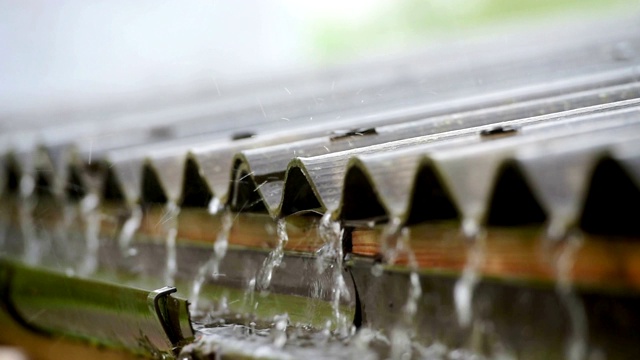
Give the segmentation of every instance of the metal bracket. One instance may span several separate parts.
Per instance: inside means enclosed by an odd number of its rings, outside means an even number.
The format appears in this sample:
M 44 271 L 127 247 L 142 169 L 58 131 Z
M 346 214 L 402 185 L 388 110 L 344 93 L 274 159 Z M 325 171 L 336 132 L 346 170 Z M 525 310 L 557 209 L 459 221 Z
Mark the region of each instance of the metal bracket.
M 151 311 L 156 316 L 172 345 L 175 346 L 184 339 L 179 325 L 175 327 L 176 320 L 170 316 L 171 312 L 169 308 L 170 294 L 174 293 L 178 290 L 174 287 L 167 286 L 150 292 L 147 298 L 148 304 Z

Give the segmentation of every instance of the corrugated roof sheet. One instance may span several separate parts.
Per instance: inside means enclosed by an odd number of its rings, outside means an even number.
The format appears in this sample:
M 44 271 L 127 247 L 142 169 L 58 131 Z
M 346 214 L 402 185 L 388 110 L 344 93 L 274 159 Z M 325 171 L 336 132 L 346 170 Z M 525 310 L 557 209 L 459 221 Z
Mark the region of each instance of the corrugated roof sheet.
M 397 218 L 406 223 L 442 218 L 458 218 L 479 223 L 521 223 L 549 220 L 552 229 L 563 229 L 580 222 L 595 184 L 593 178 L 602 165 L 617 167 L 638 187 L 640 176 L 640 57 L 639 24 L 628 22 L 607 33 L 592 31 L 579 38 L 566 36 L 547 37 L 547 43 L 506 49 L 499 44 L 476 46 L 473 59 L 456 56 L 456 51 L 417 54 L 391 61 L 346 66 L 326 72 L 303 74 L 242 86 L 221 96 L 203 95 L 151 105 L 92 112 L 48 122 L 41 117 L 28 118 L 0 136 L 0 146 L 5 164 L 0 172 L 0 188 L 18 188 L 20 179 L 41 179 L 55 196 L 64 197 L 70 182 L 86 191 L 123 199 L 127 204 L 168 201 L 203 206 L 212 197 L 236 211 L 269 212 L 274 218 L 300 212 L 334 212 L 334 216 L 350 223 Z M 500 187 L 517 189 L 505 196 Z M 524 198 L 522 208 L 511 202 Z M 499 210 L 506 205 L 518 210 Z M 295 92 L 286 87 L 297 83 Z

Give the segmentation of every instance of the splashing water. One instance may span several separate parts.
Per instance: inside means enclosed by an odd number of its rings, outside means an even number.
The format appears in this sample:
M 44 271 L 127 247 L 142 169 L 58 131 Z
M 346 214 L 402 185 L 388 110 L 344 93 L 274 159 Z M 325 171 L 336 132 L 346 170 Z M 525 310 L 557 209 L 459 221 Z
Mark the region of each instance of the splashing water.
M 286 227 L 286 222 L 283 217 L 277 220 L 277 228 L 276 232 L 278 241 L 276 247 L 272 250 L 264 261 L 262 266 L 257 275 L 256 282 L 256 289 L 260 291 L 267 291 L 271 283 L 273 272 L 276 268 L 280 266 L 284 255 L 284 248 L 288 241 L 288 237 Z
M 248 325 L 226 324 L 214 327 L 205 326 L 201 328 L 196 327 L 196 331 L 201 335 L 192 343 L 185 346 L 182 350 L 178 358 L 182 359 L 201 358 L 217 358 L 286 359 L 343 359 L 376 360 L 380 357 L 368 346 L 371 341 L 377 342 L 380 337 L 373 333 L 360 341 L 357 348 L 353 342 L 334 337 L 327 338 L 324 334 L 316 329 L 305 327 L 300 327 L 290 324 L 287 314 L 275 317 L 270 323 L 256 322 L 251 321 Z M 286 337 L 284 343 L 282 334 Z
M 280 315 L 276 315 L 274 318 L 274 325 L 271 332 L 273 343 L 277 348 L 283 348 L 287 341 L 287 335 L 286 331 L 289 323 L 289 318 L 287 313 Z
M 98 195 L 93 193 L 89 193 L 80 201 L 80 215 L 85 225 L 85 230 L 86 252 L 78 271 L 79 275 L 86 276 L 93 274 L 97 270 L 98 264 L 99 236 L 101 221 L 101 216 L 98 205 L 99 205 L 100 199 Z
M 339 222 L 331 220 L 331 213 L 328 212 L 323 215 L 318 228 L 320 238 L 323 240 L 324 244 L 317 254 L 316 265 L 317 271 L 319 275 L 324 273 L 327 269 L 331 269 L 331 301 L 333 320 L 335 324 L 336 334 L 346 336 L 350 334 L 350 325 L 347 316 L 342 310 L 340 305 L 342 301 L 349 302 L 351 299 L 351 295 L 345 281 L 343 274 L 343 254 L 342 241 L 344 230 Z
M 215 241 L 213 245 L 213 251 L 212 255 L 207 262 L 200 267 L 192 285 L 190 301 L 193 306 L 192 309 L 197 309 L 199 296 L 203 285 L 209 275 L 214 279 L 218 279 L 220 274 L 219 271 L 220 264 L 226 255 L 230 233 L 233 226 L 233 215 L 230 210 L 225 208 L 223 211 L 221 219 L 221 227 L 218 233 Z M 214 206 L 215 212 L 211 214 L 214 215 L 219 212 L 218 208 Z M 209 209 L 211 212 L 212 208 L 210 205 Z
M 135 255 L 136 253 L 135 249 L 131 246 L 133 238 L 136 232 L 140 226 L 143 216 L 143 212 L 140 206 L 135 206 L 135 205 L 131 208 L 129 216 L 123 225 L 120 233 L 118 239 L 118 243 L 122 256 L 127 257 Z
M 465 219 L 462 224 L 462 230 L 463 234 L 470 243 L 467 255 L 467 261 L 463 270 L 461 277 L 456 281 L 454 289 L 454 299 L 459 326 L 467 328 L 471 323 L 473 318 L 473 310 L 472 306 L 473 300 L 473 295 L 476 286 L 479 281 L 479 276 L 478 271 L 484 259 L 484 245 L 485 233 L 480 227 L 477 222 L 471 219 Z

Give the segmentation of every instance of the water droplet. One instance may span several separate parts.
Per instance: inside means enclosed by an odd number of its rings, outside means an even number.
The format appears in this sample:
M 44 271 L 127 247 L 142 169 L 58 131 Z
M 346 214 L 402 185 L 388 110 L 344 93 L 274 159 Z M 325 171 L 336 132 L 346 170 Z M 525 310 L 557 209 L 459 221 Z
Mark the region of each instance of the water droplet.
M 216 197 L 212 197 L 208 205 L 208 210 L 209 214 L 214 215 L 218 214 L 218 213 L 224 209 L 224 207 L 221 203 L 219 199 Z
M 20 196 L 25 198 L 30 197 L 33 193 L 34 195 L 35 186 L 36 184 L 34 179 L 31 175 L 25 174 L 21 176 L 19 184 L 19 190 Z
M 384 267 L 380 264 L 376 263 L 378 264 L 374 264 L 371 268 L 371 274 L 376 277 L 378 277 L 382 276 L 384 271 Z

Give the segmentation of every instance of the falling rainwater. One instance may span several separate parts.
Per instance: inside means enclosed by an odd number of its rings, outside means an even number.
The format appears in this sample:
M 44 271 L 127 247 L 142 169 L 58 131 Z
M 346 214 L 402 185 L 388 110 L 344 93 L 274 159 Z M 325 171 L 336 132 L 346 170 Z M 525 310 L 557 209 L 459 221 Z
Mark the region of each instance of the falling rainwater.
M 462 231 L 469 244 L 467 255 L 467 260 L 461 276 L 456 282 L 454 289 L 454 299 L 459 326 L 463 327 L 467 327 L 471 324 L 473 317 L 473 295 L 476 286 L 479 280 L 479 270 L 484 260 L 484 247 L 485 233 L 478 224 L 478 222 L 472 219 L 465 219 L 462 224 Z
M 248 314 L 252 312 L 254 309 L 252 307 L 254 303 L 254 297 L 256 286 L 256 280 L 255 278 L 251 278 L 248 282 L 247 286 L 244 293 L 243 302 L 243 311 Z M 257 302 L 256 305 L 257 307 Z
M 222 216 L 222 221 L 221 228 L 213 245 L 214 249 L 214 255 L 212 259 L 211 273 L 213 278 L 217 279 L 220 275 L 219 267 L 221 262 L 224 258 L 226 254 L 228 247 L 230 232 L 232 228 L 233 224 L 233 215 L 230 210 L 225 210 Z
M 388 264 L 393 264 L 402 257 L 406 257 L 408 266 L 410 270 L 409 281 L 409 287 L 406 301 L 402 313 L 394 327 L 391 329 L 390 338 L 390 349 L 392 358 L 411 358 L 413 350 L 412 342 L 413 330 L 415 327 L 415 316 L 417 312 L 419 301 L 422 295 L 422 290 L 416 257 L 409 243 L 410 239 L 409 229 L 402 226 L 402 221 L 398 218 L 393 218 L 385 228 L 381 236 L 381 247 L 384 257 Z
M 101 215 L 98 208 L 99 202 L 99 198 L 97 194 L 89 193 L 80 201 L 80 215 L 85 225 L 85 232 L 86 252 L 79 267 L 78 271 L 80 275 L 85 276 L 93 274 L 97 270 L 98 262 L 99 238 Z
M 318 230 L 320 238 L 323 240 L 324 244 L 317 254 L 316 265 L 318 274 L 323 274 L 327 269 L 331 269 L 331 304 L 336 333 L 345 337 L 350 334 L 350 325 L 347 316 L 342 310 L 340 305 L 342 301 L 349 302 L 351 299 L 351 295 L 345 281 L 343 274 L 343 254 L 342 241 L 344 230 L 340 223 L 331 219 L 331 213 L 327 212 L 323 216 L 320 222 Z
M 211 259 L 208 261 L 199 268 L 197 275 L 192 286 L 190 299 L 191 307 L 192 311 L 197 311 L 198 307 L 198 301 L 202 286 L 206 279 L 207 273 L 210 268 Z
M 401 234 L 402 229 L 401 225 L 402 223 L 400 219 L 393 217 L 389 222 L 384 228 L 381 236 L 380 237 L 380 250 L 385 262 L 389 264 L 393 264 L 396 262 L 398 255 L 397 243 Z
M 549 237 L 548 241 L 563 241 L 561 252 L 556 258 L 555 268 L 556 274 L 556 291 L 560 300 L 568 312 L 571 332 L 567 341 L 565 352 L 565 357 L 570 360 L 579 360 L 587 358 L 588 342 L 588 331 L 586 314 L 582 300 L 578 297 L 573 288 L 571 275 L 576 253 L 582 245 L 582 239 L 580 235 L 575 233 L 567 233 L 566 230 L 560 232 L 553 232 L 558 237 Z
M 181 208 L 173 201 L 168 201 L 165 207 L 165 212 L 162 223 L 166 236 L 166 243 L 165 241 L 166 250 L 165 284 L 169 286 L 173 286 L 175 281 L 175 277 L 177 270 L 176 240 L 178 228 L 178 216 Z
M 208 205 L 208 210 L 209 214 L 214 215 L 218 214 L 220 211 L 224 209 L 220 201 L 217 197 L 212 197 Z
M 421 284 L 419 275 L 416 270 L 412 270 L 410 277 L 410 284 L 408 297 L 407 302 L 404 308 L 405 317 L 409 320 L 409 319 L 413 319 L 417 312 L 418 306 L 418 302 L 422 294 Z
M 233 226 L 233 214 L 229 209 L 225 208 L 221 216 L 221 227 L 218 233 L 215 241 L 213 245 L 213 252 L 209 260 L 200 267 L 193 283 L 190 296 L 190 300 L 192 305 L 192 309 L 197 310 L 200 293 L 203 285 L 209 275 L 214 279 L 218 278 L 220 274 L 219 272 L 220 264 L 226 255 L 230 233 Z M 212 215 L 219 213 L 220 209 L 216 206 L 209 206 L 210 211 L 215 210 Z
M 277 228 L 276 232 L 278 241 L 275 248 L 272 250 L 264 261 L 262 266 L 257 275 L 256 282 L 256 290 L 261 291 L 267 291 L 271 283 L 273 272 L 276 268 L 280 266 L 284 255 L 284 248 L 288 241 L 288 237 L 286 227 L 286 222 L 283 217 L 277 220 Z
M 58 218 L 54 226 L 52 234 L 52 240 L 53 250 L 58 264 L 62 266 L 65 271 L 69 273 L 75 273 L 74 269 L 76 262 L 73 258 L 77 257 L 75 246 L 72 240 L 74 231 L 72 231 L 72 227 L 78 216 L 78 205 L 68 199 L 63 199 L 62 216 Z
M 131 246 L 133 238 L 136 232 L 140 226 L 143 216 L 143 211 L 139 205 L 133 205 L 131 208 L 130 213 L 127 219 L 123 225 L 118 238 L 118 243 L 122 256 L 127 257 L 134 256 L 136 253 L 136 249 Z
M 20 194 L 18 207 L 20 226 L 22 233 L 25 248 L 24 249 L 24 259 L 27 264 L 34 265 L 40 261 L 41 253 L 41 248 L 35 230 L 33 215 L 34 208 L 37 202 L 35 191 L 35 180 L 31 175 L 25 174 L 20 178 L 19 189 L 19 194 Z

